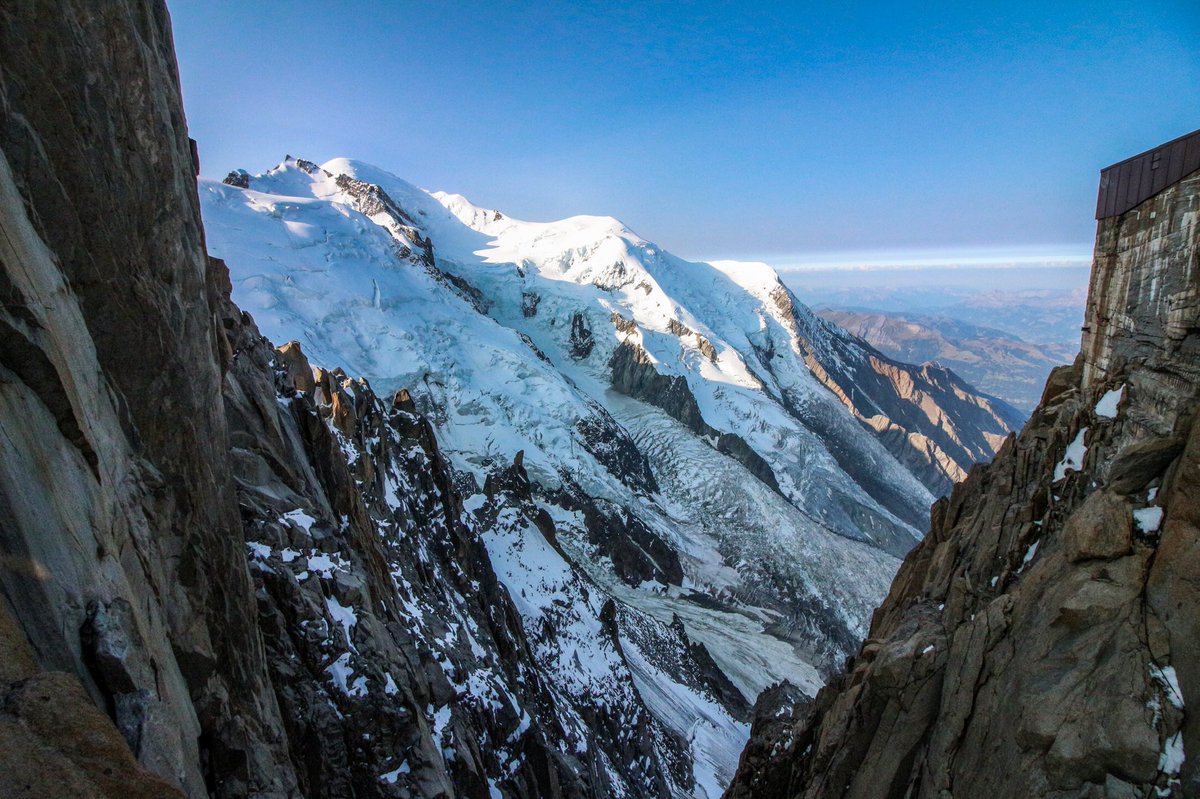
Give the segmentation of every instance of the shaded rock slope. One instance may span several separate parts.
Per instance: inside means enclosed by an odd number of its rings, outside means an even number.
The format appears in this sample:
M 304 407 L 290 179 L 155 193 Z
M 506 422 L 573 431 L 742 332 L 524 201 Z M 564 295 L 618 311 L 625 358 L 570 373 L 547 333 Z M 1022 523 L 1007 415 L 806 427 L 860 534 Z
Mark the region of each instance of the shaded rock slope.
M 1189 706 L 1200 694 L 1198 571 L 1200 565 L 1200 426 L 1196 419 L 1200 366 L 1200 179 L 1197 172 L 1122 215 L 1100 221 L 1081 353 L 1073 365 L 1052 372 L 1037 410 L 1019 436 L 1009 438 L 992 464 L 976 467 L 950 497 L 933 505 L 930 534 L 906 559 L 859 652 L 812 702 L 785 704 L 759 716 L 729 797 L 1131 797 L 1200 795 L 1194 753 L 1200 750 L 1200 729 Z
M 746 702 L 707 652 L 683 627 L 607 599 L 559 546 L 555 520 L 535 501 L 519 452 L 481 469 L 482 485 L 452 468 L 408 391 L 378 396 L 366 381 L 312 366 L 294 342 L 276 350 L 233 301 L 225 264 L 207 257 L 197 194 L 195 148 L 187 139 L 166 9 L 159 2 L 46 0 L 0 7 L 0 795 L 18 797 L 503 797 L 716 796 L 728 780 L 745 735 Z M 679 568 L 646 541 L 647 559 L 627 565 L 632 574 Z M 604 511 L 580 493 L 574 506 L 603 529 Z

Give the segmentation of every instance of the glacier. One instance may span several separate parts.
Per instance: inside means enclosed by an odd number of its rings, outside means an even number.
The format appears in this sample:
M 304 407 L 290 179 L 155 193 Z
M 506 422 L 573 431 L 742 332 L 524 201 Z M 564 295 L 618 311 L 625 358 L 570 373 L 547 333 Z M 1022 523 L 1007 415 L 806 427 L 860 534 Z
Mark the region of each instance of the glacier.
M 785 679 L 811 696 L 865 633 L 869 612 L 881 601 L 902 555 L 920 538 L 934 493 L 961 462 L 988 457 L 1011 429 L 1008 416 L 935 367 L 897 364 L 805 308 L 766 264 L 686 262 L 607 217 L 582 216 L 546 223 L 520 221 L 452 194 L 425 191 L 377 167 L 340 157 L 320 165 L 290 157 L 266 173 L 199 181 L 208 250 L 229 265 L 234 299 L 273 342 L 299 341 L 311 362 L 364 378 L 378 394 L 402 390 L 430 421 L 498 575 L 518 609 L 541 666 L 566 707 L 579 707 L 599 696 L 646 706 L 660 724 L 688 743 L 695 795 L 715 797 L 731 777 L 748 731 L 746 709 L 763 689 Z M 724 697 L 702 678 L 680 672 L 681 659 L 670 651 L 682 639 L 702 645 L 731 689 Z M 528 476 L 529 508 L 519 513 L 495 499 L 495 483 L 514 461 Z M 564 719 L 576 742 L 588 740 L 583 719 Z

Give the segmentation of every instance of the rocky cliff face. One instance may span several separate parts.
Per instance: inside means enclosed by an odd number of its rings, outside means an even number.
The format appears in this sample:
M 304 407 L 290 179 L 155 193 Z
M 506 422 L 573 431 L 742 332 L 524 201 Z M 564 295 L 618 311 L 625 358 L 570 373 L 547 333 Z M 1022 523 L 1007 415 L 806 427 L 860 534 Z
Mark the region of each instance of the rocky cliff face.
M 0 586 L 0 796 L 127 796 L 662 797 L 719 790 L 740 740 L 745 704 L 705 651 L 678 626 L 605 601 L 560 552 L 554 522 L 533 499 L 520 456 L 494 464 L 483 487 L 451 469 L 406 390 L 385 401 L 365 382 L 311 366 L 297 344 L 276 350 L 232 302 L 225 264 L 206 256 L 196 193 L 194 150 L 186 136 L 165 7 L 155 2 L 62 2 L 12 4 L 0 9 Z M 654 551 L 652 533 L 630 528 L 649 552 L 625 565 L 632 575 L 679 569 Z M 665 719 L 650 691 L 673 691 L 675 716 Z
M 141 762 L 195 796 L 205 792 L 205 763 L 220 763 L 221 753 L 253 750 L 272 762 L 287 760 L 268 718 L 279 713 L 270 690 L 250 578 L 246 570 L 234 484 L 226 466 L 228 431 L 221 403 L 222 371 L 210 278 L 193 184 L 196 167 L 185 131 L 166 12 L 159 4 L 28 3 L 3 8 L 0 37 L 3 66 L 0 178 L 3 249 L 0 417 L 5 444 L 0 450 L 4 597 L 27 642 L 35 680 L 62 680 L 45 672 L 75 674 L 94 702 L 106 709 L 137 749 Z M 79 689 L 64 688 L 54 696 L 63 713 Z M 22 764 L 21 773 L 35 774 L 48 764 Z M 262 767 L 246 754 L 248 770 Z
M 1094 797 L 1195 796 L 1200 788 L 1192 754 L 1200 748 L 1200 730 L 1186 705 L 1200 695 L 1200 662 L 1196 647 L 1200 607 L 1194 577 L 1200 564 L 1200 427 L 1195 420 L 1200 381 L 1200 175 L 1193 174 L 1127 213 L 1100 222 L 1082 352 L 1074 365 L 1053 372 L 1037 410 L 1019 436 L 1009 438 L 992 464 L 980 467 L 933 509 L 929 536 L 907 557 L 859 652 L 811 703 L 783 710 L 782 721 L 760 717 L 729 796 L 842 797 Z
M 1006 402 L 979 392 L 948 368 L 937 363 L 910 364 L 894 360 L 811 312 L 794 315 L 807 342 L 824 342 L 824 347 L 810 344 L 804 348 L 804 359 L 810 370 L 867 429 L 871 430 L 896 458 L 929 487 L 936 498 L 949 493 L 954 484 L 964 479 L 973 463 L 990 461 L 1008 434 L 1020 428 L 1024 416 Z M 791 295 L 778 299 L 791 305 Z

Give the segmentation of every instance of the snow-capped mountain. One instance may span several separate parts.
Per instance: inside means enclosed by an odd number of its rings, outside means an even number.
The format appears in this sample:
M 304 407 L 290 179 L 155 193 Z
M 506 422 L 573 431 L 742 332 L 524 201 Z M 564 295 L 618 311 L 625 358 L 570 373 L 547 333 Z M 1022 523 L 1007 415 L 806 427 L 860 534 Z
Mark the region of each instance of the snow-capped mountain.
M 1196 173 L 1101 224 L 1081 357 L 1050 375 L 1043 402 L 1021 435 L 933 507 L 930 534 L 911 552 L 858 655 L 810 702 L 823 666 L 845 649 L 918 522 L 908 512 L 931 486 L 989 442 L 997 409 L 945 371 L 901 365 L 810 315 L 760 266 L 679 262 L 610 219 L 524 224 L 345 161 L 319 167 L 290 160 L 266 175 L 201 186 L 212 245 L 235 269 L 204 252 L 196 145 L 188 137 L 164 3 L 117 0 L 102 4 L 51 2 L 0 6 L 0 105 L 13 124 L 0 126 L 0 595 L 0 795 L 433 799 L 698 799 L 832 794 L 1197 795 L 1185 695 L 1193 698 L 1200 431 L 1192 422 L 1197 390 Z M 796 681 L 761 693 L 739 773 L 728 782 L 747 734 L 747 699 L 780 675 Z M 1126 162 L 1184 150 L 1192 136 Z
M 234 299 L 276 343 L 296 339 L 314 364 L 342 366 L 380 393 L 396 391 L 429 419 L 500 580 L 512 597 L 547 681 L 561 694 L 564 717 L 595 718 L 596 701 L 647 707 L 658 725 L 685 740 L 698 795 L 715 795 L 730 777 L 746 729 L 737 718 L 762 689 L 785 678 L 811 695 L 825 673 L 859 640 L 902 555 L 919 539 L 933 496 L 977 459 L 989 457 L 1009 430 L 1004 413 L 945 370 L 900 364 L 808 311 L 764 264 L 688 262 L 670 255 L 611 218 L 585 216 L 549 223 L 524 222 L 472 204 L 461 196 L 426 192 L 378 168 L 341 158 L 320 166 L 290 158 L 268 172 L 199 183 L 208 248 L 230 266 Z M 697 642 L 728 691 L 696 691 L 670 652 L 679 640 Z M 514 460 L 528 482 L 522 502 L 494 501 Z

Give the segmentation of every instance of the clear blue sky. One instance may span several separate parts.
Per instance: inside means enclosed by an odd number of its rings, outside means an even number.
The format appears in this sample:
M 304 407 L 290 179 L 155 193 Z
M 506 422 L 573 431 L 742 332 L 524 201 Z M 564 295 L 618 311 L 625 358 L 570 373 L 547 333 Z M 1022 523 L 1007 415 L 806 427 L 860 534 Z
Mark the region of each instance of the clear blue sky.
M 342 154 L 375 163 L 426 188 L 454 191 L 523 219 L 552 219 L 583 212 L 617 216 L 645 237 L 687 257 L 802 259 L 810 253 L 944 251 L 1090 252 L 1097 173 L 1101 167 L 1200 126 L 1200 2 L 1193 0 L 769 4 L 670 3 L 356 2 L 170 0 L 191 135 L 199 141 L 204 175 L 219 177 L 234 167 L 263 172 L 288 153 L 320 161 Z

